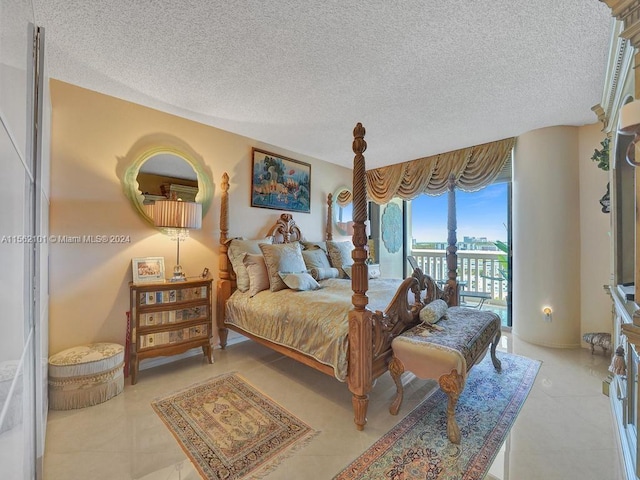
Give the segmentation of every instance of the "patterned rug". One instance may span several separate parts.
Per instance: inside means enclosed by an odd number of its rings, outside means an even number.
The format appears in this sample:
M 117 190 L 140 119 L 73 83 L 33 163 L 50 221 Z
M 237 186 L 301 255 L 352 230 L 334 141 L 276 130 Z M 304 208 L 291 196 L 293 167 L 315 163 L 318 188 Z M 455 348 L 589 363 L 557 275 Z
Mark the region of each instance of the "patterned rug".
M 154 400 L 151 405 L 167 426 L 203 477 L 210 480 L 233 480 L 266 474 L 277 466 L 279 462 L 304 445 L 317 433 L 308 426 L 248 384 L 236 374 L 226 374 L 203 383 L 197 384 L 163 398 Z
M 478 480 L 484 478 L 514 422 L 530 391 L 540 366 L 539 361 L 511 354 L 497 353 L 502 365 L 502 373 L 495 372 L 488 354 L 481 363 L 472 368 L 456 408 L 456 417 L 462 436 L 461 445 L 455 445 L 449 442 L 446 432 L 446 395 L 439 389 L 364 453 L 336 476 L 334 480 L 379 479 Z

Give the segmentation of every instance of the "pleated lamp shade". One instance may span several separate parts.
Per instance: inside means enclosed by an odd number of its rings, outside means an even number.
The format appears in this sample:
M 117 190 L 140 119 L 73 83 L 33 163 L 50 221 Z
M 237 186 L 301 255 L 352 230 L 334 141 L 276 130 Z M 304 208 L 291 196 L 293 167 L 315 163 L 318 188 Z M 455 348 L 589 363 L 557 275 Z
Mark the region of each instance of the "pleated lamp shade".
M 157 227 L 171 228 L 200 229 L 202 222 L 202 205 L 199 203 L 174 200 L 162 200 L 146 206 L 146 211 Z

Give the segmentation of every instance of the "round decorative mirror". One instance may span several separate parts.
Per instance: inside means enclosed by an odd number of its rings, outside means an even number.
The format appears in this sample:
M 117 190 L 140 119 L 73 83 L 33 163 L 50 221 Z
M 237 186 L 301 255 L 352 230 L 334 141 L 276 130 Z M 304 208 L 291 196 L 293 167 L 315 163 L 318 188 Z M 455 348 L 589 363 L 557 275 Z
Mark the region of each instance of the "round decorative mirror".
M 170 147 L 156 147 L 148 150 L 134 160 L 125 172 L 123 180 L 125 193 L 141 216 L 152 225 L 154 223 L 145 210 L 145 204 L 153 203 L 155 200 L 178 199 L 202 204 L 202 215 L 206 213 L 211 202 L 213 186 L 210 179 L 203 169 L 200 163 L 186 153 Z
M 139 170 L 136 180 L 140 191 L 145 198 L 144 204 L 152 203 L 157 200 L 178 200 L 194 202 L 198 192 L 198 182 L 195 170 L 181 158 L 173 154 L 165 153 L 159 153 L 146 161 Z
M 333 196 L 333 211 L 334 221 L 337 231 L 340 235 L 353 235 L 353 198 L 352 191 L 346 187 L 341 187 Z

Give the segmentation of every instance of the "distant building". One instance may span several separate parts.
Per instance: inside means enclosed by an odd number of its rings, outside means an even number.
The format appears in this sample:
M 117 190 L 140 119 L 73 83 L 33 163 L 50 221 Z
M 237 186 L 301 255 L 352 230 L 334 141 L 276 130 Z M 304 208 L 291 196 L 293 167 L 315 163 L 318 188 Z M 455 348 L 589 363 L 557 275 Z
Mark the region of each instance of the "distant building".
M 490 241 L 485 237 L 472 237 L 464 236 L 462 241 L 456 244 L 458 250 L 464 250 L 471 251 L 475 250 L 484 251 L 494 251 L 498 250 L 494 242 Z M 412 238 L 412 249 L 437 250 L 446 250 L 449 243 L 441 241 L 418 241 L 414 238 Z

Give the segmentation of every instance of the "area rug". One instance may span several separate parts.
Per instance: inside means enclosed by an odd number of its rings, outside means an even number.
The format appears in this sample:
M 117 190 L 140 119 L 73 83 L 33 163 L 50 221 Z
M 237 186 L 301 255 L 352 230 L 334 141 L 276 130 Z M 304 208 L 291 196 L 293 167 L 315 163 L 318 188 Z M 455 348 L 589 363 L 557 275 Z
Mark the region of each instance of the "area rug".
M 336 476 L 334 480 L 377 479 L 479 480 L 484 478 L 524 403 L 531 389 L 540 366 L 539 361 L 511 354 L 497 354 L 503 365 L 501 374 L 495 371 L 488 355 L 479 364 L 472 368 L 456 408 L 456 417 L 462 436 L 461 445 L 454 445 L 447 438 L 446 395 L 439 389 L 415 409 L 364 453 Z
M 192 386 L 163 398 L 154 400 L 152 406 L 177 440 L 203 478 L 211 480 L 234 480 L 261 476 L 276 468 L 279 462 L 309 441 L 317 432 L 250 385 L 233 372 Z

